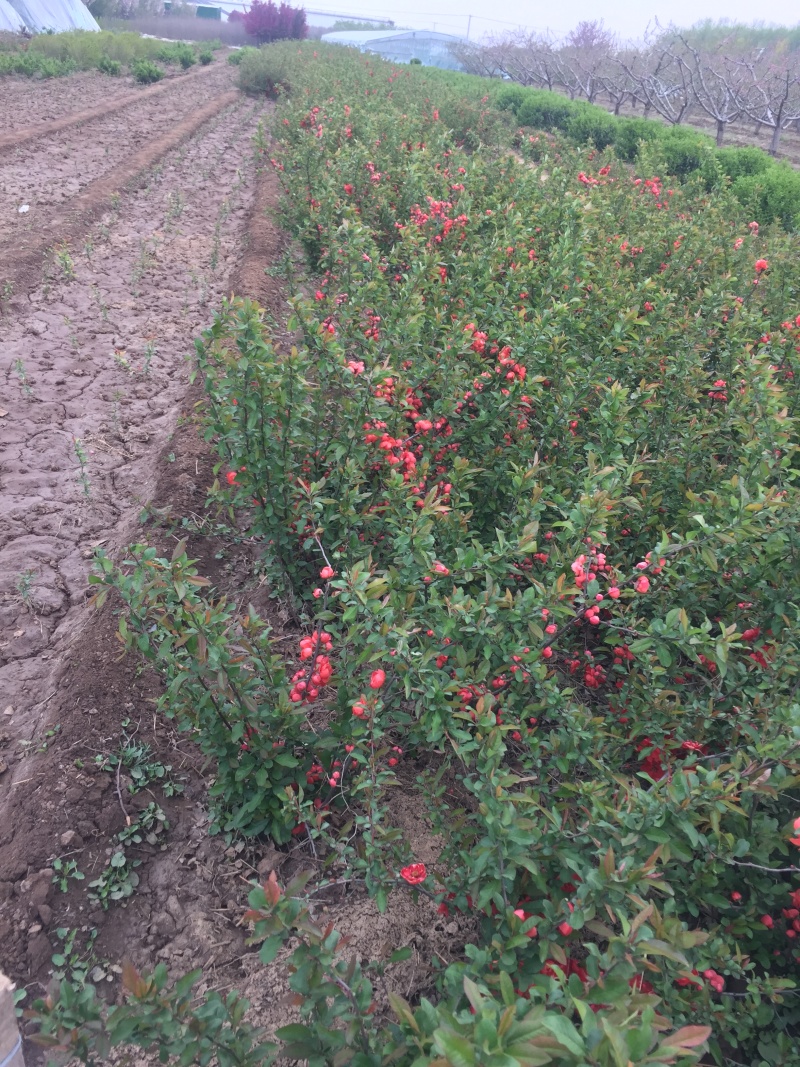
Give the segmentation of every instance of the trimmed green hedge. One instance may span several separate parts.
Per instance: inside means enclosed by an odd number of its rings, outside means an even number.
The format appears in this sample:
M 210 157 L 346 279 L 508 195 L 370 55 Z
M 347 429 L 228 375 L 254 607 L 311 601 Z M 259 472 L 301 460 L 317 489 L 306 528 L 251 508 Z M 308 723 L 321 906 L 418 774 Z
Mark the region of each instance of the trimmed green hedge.
M 612 146 L 619 159 L 632 163 L 637 161 L 643 146 L 647 146 L 648 159 L 657 159 L 666 173 L 684 179 L 694 174 L 701 175 L 709 189 L 721 181 L 730 181 L 735 197 L 763 224 L 778 222 L 791 231 L 800 229 L 800 174 L 785 163 L 779 163 L 758 147 L 715 147 L 712 138 L 684 126 L 666 126 L 658 121 L 641 118 L 621 118 L 608 113 L 604 108 L 581 101 L 572 101 L 556 93 L 514 85 L 506 85 L 490 94 L 493 105 L 502 111 L 510 111 L 521 126 L 560 132 L 575 144 L 592 144 L 600 150 Z

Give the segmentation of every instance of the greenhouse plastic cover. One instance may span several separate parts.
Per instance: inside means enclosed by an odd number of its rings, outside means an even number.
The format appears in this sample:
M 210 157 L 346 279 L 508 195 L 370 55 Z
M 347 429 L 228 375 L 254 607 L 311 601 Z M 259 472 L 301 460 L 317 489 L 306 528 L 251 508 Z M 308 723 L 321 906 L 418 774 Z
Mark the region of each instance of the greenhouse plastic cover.
M 81 0 L 9 0 L 11 6 L 30 30 L 37 32 L 55 31 L 60 32 L 79 29 L 99 32 L 99 26 L 85 5 Z
M 11 6 L 8 0 L 0 0 L 0 31 L 19 32 L 24 28 L 24 23 L 20 15 Z

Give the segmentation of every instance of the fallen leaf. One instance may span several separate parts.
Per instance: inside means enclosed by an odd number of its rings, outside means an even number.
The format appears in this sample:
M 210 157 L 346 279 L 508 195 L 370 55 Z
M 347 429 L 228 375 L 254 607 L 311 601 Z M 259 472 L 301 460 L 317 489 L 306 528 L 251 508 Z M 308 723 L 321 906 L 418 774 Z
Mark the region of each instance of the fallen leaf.
M 0 418 L 4 417 L 8 415 L 8 411 L 4 409 L 0 408 Z

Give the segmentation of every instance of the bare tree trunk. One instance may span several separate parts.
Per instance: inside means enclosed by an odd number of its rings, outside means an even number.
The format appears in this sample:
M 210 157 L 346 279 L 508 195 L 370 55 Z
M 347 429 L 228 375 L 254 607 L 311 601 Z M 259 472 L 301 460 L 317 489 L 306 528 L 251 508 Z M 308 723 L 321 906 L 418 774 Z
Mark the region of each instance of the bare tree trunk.
M 769 151 L 772 156 L 777 156 L 779 143 L 782 130 L 780 123 L 776 123 L 771 138 Z
M 726 123 L 719 119 L 716 119 L 716 143 L 717 147 L 722 147 L 725 130 Z

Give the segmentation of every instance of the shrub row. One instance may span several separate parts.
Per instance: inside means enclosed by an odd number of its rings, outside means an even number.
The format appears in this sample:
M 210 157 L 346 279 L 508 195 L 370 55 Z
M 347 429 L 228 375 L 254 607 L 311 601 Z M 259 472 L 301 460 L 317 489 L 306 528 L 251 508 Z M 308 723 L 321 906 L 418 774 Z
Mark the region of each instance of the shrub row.
M 502 110 L 511 111 L 522 126 L 562 132 L 572 143 L 579 145 L 593 144 L 599 150 L 612 146 L 617 157 L 631 163 L 637 160 L 642 142 L 659 153 L 668 174 L 683 178 L 695 173 L 701 174 L 710 189 L 721 175 L 730 180 L 736 196 L 750 214 L 764 223 L 778 221 L 788 229 L 800 229 L 800 174 L 785 162 L 777 162 L 759 147 L 732 147 L 716 148 L 712 138 L 682 126 L 667 126 L 654 120 L 613 116 L 602 108 L 583 101 L 570 101 L 557 93 L 511 85 L 491 91 L 492 101 Z
M 597 1065 L 691 1063 L 707 1040 L 713 1062 L 788 1067 L 797 1062 L 800 1016 L 795 997 L 800 922 L 800 705 L 796 702 L 800 638 L 800 465 L 800 273 L 792 237 L 777 227 L 762 231 L 723 182 L 664 182 L 659 144 L 639 146 L 632 167 L 615 153 L 539 138 L 537 168 L 508 153 L 509 124 L 479 82 L 296 43 L 256 52 L 273 85 L 284 86 L 268 158 L 284 186 L 286 216 L 316 275 L 315 291 L 294 298 L 297 347 L 282 350 L 256 304 L 228 302 L 197 349 L 210 409 L 207 434 L 221 454 L 213 497 L 263 549 L 263 567 L 303 628 L 293 651 L 255 614 L 212 596 L 180 544 L 169 561 L 140 544 L 120 567 L 103 558 L 94 583 L 127 603 L 122 635 L 165 674 L 162 710 L 192 732 L 217 769 L 211 793 L 214 830 L 305 843 L 339 876 L 363 884 L 383 909 L 396 889 L 430 895 L 442 913 L 470 913 L 474 939 L 437 978 L 436 1005 L 394 1003 L 398 1025 L 379 1032 L 374 1018 L 337 1030 L 319 997 L 330 987 L 303 945 L 294 967 L 304 1024 L 287 1029 L 285 1056 L 319 1062 L 416 1063 Z M 392 797 L 415 790 L 442 842 L 437 863 L 421 864 L 392 816 Z M 255 894 L 253 917 L 271 960 L 303 906 L 273 885 Z M 350 996 L 370 1016 L 370 991 Z
M 56 77 L 93 69 L 112 76 L 118 76 L 126 66 L 139 82 L 154 81 L 163 76 L 163 69 L 154 64 L 179 65 L 185 70 L 199 60 L 204 65 L 212 62 L 214 47 L 221 47 L 216 41 L 204 42 L 195 46 L 180 42 L 165 43 L 161 41 L 142 37 L 135 33 L 103 31 L 99 33 L 79 30 L 58 34 L 39 34 L 29 41 L 13 39 L 13 48 L 7 51 L 0 51 L 0 74 L 17 74 L 34 77 Z

